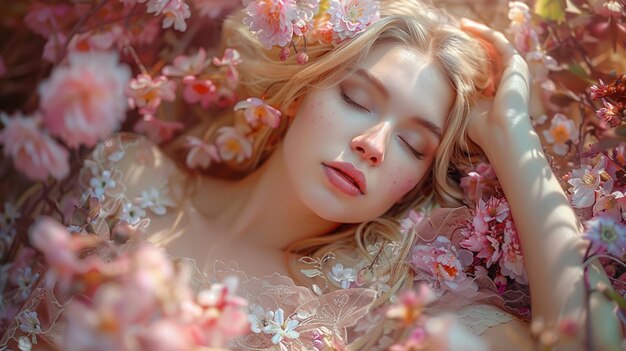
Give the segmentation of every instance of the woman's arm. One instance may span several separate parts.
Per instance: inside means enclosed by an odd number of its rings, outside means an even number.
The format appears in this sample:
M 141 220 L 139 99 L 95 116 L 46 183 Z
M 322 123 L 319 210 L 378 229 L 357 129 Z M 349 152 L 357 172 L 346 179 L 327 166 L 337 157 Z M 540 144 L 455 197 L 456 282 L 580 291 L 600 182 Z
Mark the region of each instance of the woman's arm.
M 482 101 L 471 116 L 469 137 L 483 149 L 495 171 L 504 191 L 516 225 L 524 254 L 531 295 L 533 319 L 541 318 L 548 325 L 555 325 L 562 317 L 574 317 L 584 323 L 586 303 L 582 264 L 585 244 L 580 235 L 581 226 L 569 202 L 543 153 L 540 141 L 530 122 L 528 108 L 530 79 L 526 63 L 515 51 L 502 34 L 475 22 L 463 21 L 464 28 L 491 42 L 502 56 L 505 68 L 493 101 Z M 595 293 L 591 302 L 591 310 L 594 348 L 603 350 L 620 349 L 621 333 L 619 324 L 613 310 L 614 304 Z M 590 274 L 592 283 L 606 279 L 601 268 L 591 267 Z

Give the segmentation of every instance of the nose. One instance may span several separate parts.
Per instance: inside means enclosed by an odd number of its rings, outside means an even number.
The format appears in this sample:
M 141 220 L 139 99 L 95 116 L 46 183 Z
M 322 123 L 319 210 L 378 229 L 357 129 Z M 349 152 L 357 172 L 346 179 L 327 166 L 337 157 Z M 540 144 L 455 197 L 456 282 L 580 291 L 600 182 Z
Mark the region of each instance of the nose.
M 391 128 L 390 124 L 387 121 L 376 125 L 362 133 L 352 139 L 351 144 L 352 150 L 358 153 L 362 159 L 367 161 L 371 166 L 378 166 L 383 162 Z

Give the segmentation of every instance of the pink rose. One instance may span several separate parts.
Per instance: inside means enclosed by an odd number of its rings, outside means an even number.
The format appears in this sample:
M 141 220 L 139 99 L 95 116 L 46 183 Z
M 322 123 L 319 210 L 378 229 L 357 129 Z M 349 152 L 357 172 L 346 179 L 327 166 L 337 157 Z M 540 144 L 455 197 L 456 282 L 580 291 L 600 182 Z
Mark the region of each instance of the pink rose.
M 70 53 L 69 58 L 69 66 L 57 67 L 52 73 L 51 77 L 39 86 L 44 123 L 50 133 L 60 137 L 71 147 L 77 147 L 82 144 L 93 147 L 99 140 L 107 138 L 112 132 L 116 130 L 125 118 L 127 103 L 123 93 L 125 87 L 130 77 L 130 70 L 125 66 L 119 65 L 117 54 L 111 53 L 93 52 L 89 53 Z
M 68 151 L 49 136 L 39 129 L 39 118 L 27 118 L 19 113 L 11 118 L 4 114 L 0 114 L 0 119 L 5 127 L 0 133 L 0 144 L 4 144 L 4 154 L 13 158 L 15 167 L 19 171 L 23 173 L 29 178 L 33 180 L 46 180 L 50 175 L 59 180 L 65 178 L 69 172 L 69 155 Z

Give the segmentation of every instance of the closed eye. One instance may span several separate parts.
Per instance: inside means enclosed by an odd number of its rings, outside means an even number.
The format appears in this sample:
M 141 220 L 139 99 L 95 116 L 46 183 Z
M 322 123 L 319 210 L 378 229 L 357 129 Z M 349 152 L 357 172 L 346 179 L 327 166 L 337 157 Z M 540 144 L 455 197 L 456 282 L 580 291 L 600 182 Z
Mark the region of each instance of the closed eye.
M 358 109 L 360 109 L 369 113 L 371 112 L 370 110 L 359 104 L 353 100 L 347 95 L 343 89 L 340 89 L 340 92 L 341 96 L 345 102 L 354 107 Z
M 425 155 L 419 152 L 413 147 L 403 138 L 399 135 L 398 136 L 398 137 L 402 142 L 417 159 L 422 160 L 425 158 Z

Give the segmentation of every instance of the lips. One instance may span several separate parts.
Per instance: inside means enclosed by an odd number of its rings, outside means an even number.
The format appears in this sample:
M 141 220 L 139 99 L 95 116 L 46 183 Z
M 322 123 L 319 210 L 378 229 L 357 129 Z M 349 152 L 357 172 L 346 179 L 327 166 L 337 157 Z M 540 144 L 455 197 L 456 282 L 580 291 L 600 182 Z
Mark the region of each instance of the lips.
M 353 165 L 353 164 L 345 162 L 340 162 L 332 161 L 334 162 L 322 163 L 325 173 L 329 181 L 336 187 L 343 192 L 351 196 L 362 195 L 366 193 L 366 180 L 364 174 Z

